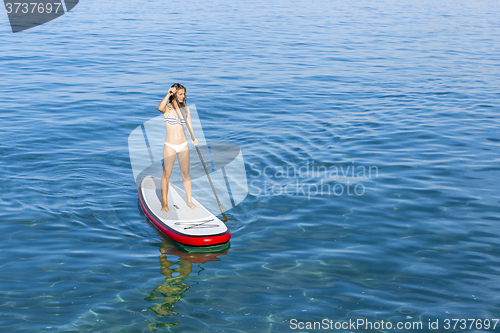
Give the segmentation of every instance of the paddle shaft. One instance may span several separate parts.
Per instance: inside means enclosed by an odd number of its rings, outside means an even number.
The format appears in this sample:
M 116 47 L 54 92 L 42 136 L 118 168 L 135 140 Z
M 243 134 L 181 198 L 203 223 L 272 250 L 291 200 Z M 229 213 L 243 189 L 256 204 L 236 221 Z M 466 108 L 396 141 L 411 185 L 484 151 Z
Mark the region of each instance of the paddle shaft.
M 197 145 L 195 145 L 195 147 L 199 156 L 201 162 L 203 166 L 210 184 L 218 204 L 223 217 L 223 221 L 225 222 L 228 220 L 221 205 L 220 201 L 216 192 L 213 184 L 209 175 L 209 173 L 202 156 L 200 151 Z M 181 111 L 182 115 L 185 120 L 186 127 L 187 127 L 190 138 L 194 141 L 194 134 L 192 129 L 189 125 L 187 121 L 187 118 L 177 98 L 176 93 L 172 94 L 174 96 L 180 111 Z

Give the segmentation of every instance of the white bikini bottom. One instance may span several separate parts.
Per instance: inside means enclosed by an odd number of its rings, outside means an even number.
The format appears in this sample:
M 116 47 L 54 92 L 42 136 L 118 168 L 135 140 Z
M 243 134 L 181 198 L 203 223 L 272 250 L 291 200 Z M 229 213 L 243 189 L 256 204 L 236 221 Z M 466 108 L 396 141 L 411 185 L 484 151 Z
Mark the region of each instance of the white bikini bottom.
M 170 144 L 166 142 L 165 141 L 165 145 L 167 145 L 172 148 L 177 152 L 175 153 L 179 153 L 187 144 L 187 141 L 181 144 L 176 145 Z

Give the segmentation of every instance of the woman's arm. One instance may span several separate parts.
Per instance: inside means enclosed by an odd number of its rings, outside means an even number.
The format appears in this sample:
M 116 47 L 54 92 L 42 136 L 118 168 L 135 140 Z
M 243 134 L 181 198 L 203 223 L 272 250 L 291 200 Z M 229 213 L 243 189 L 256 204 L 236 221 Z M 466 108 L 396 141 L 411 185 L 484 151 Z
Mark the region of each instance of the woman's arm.
M 158 109 L 161 113 L 165 113 L 166 109 L 166 106 L 168 102 L 171 95 L 170 92 L 162 99 L 158 107 Z
M 165 113 L 166 109 L 166 106 L 168 102 L 171 95 L 170 93 L 163 98 L 158 107 L 158 109 L 161 113 Z

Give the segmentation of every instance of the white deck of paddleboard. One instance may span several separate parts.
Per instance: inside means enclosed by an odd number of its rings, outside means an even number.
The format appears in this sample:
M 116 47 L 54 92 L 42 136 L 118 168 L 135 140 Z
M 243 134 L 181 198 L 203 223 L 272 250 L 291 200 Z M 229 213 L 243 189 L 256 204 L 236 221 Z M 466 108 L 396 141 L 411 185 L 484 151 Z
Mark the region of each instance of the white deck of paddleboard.
M 140 188 L 145 202 L 144 203 L 154 214 L 158 218 L 160 222 L 177 231 L 182 234 L 194 236 L 208 236 L 223 233 L 227 231 L 226 225 L 214 215 L 207 210 L 193 197 L 193 203 L 199 208 L 195 210 L 187 206 L 185 192 L 178 187 L 170 183 L 169 185 L 168 198 L 169 212 L 165 212 L 161 211 L 162 206 L 161 191 L 161 179 L 153 176 L 148 176 L 143 179 Z

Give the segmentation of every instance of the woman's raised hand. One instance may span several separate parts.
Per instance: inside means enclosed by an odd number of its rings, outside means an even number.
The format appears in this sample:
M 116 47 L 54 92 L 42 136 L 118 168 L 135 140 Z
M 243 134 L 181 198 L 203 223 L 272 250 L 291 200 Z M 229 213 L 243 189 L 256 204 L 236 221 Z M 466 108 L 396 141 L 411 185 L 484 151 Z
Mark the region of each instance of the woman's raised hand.
M 178 88 L 172 87 L 171 87 L 168 92 L 168 95 L 172 95 L 176 93 L 177 89 Z

